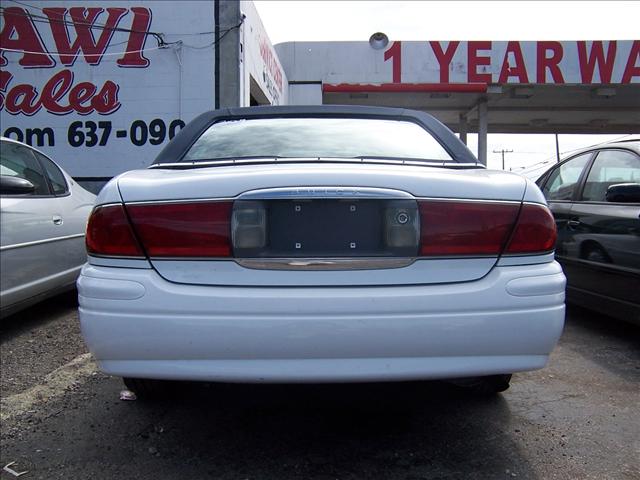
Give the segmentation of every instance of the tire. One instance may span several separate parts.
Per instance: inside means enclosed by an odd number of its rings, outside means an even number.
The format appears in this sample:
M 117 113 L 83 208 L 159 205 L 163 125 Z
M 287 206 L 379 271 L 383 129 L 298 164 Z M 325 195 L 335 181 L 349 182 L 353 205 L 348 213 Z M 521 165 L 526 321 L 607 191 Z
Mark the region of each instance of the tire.
M 512 374 L 502 374 L 498 375 L 470 378 L 457 379 L 450 381 L 455 385 L 472 393 L 477 395 L 486 396 L 493 395 L 504 391 L 509 388 Z
M 169 390 L 169 382 L 160 380 L 150 379 L 134 378 L 124 377 L 123 381 L 126 387 L 130 390 L 134 392 L 139 399 L 157 399 L 166 396 Z
M 585 260 L 600 263 L 611 263 L 611 259 L 602 247 L 595 245 L 591 245 L 586 251 L 584 255 Z

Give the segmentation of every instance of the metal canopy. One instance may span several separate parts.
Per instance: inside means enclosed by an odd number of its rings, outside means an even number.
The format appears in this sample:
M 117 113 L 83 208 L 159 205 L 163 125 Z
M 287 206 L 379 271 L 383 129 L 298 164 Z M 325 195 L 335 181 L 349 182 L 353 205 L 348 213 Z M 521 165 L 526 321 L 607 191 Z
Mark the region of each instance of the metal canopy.
M 640 84 L 622 85 L 543 85 L 487 86 L 487 92 L 453 92 L 440 91 L 426 92 L 390 91 L 368 91 L 365 85 L 358 91 L 324 91 L 322 96 L 324 104 L 373 105 L 416 109 L 429 112 L 456 132 L 461 132 L 460 117 L 467 118 L 467 132 L 478 132 L 478 103 L 486 98 L 487 108 L 488 130 L 492 133 L 597 133 L 601 134 L 640 133 Z

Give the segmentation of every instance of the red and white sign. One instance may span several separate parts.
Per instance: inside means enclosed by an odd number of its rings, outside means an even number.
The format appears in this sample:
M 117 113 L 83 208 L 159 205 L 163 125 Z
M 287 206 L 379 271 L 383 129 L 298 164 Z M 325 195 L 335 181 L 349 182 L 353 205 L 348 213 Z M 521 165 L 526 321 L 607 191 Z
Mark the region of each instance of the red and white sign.
M 32 144 L 49 153 L 74 176 L 107 177 L 123 171 L 148 165 L 162 147 L 193 117 L 214 105 L 214 21 L 213 2 L 185 1 L 178 4 L 163 1 L 121 2 L 108 0 L 85 2 L 31 0 L 29 6 L 20 4 L 3 5 L 0 29 L 0 109 L 3 135 Z
M 314 65 L 319 57 L 329 60 L 321 66 L 325 73 L 321 77 L 325 84 L 428 84 L 437 89 L 437 85 L 462 84 L 475 86 L 468 88 L 479 90 L 489 84 L 630 84 L 640 83 L 640 40 L 628 41 L 513 41 L 506 42 L 478 41 L 455 41 L 393 42 L 384 50 L 374 50 L 365 42 L 333 42 L 321 44 L 302 43 L 295 45 L 296 72 L 318 73 Z M 304 48 L 309 48 L 309 53 L 305 56 Z

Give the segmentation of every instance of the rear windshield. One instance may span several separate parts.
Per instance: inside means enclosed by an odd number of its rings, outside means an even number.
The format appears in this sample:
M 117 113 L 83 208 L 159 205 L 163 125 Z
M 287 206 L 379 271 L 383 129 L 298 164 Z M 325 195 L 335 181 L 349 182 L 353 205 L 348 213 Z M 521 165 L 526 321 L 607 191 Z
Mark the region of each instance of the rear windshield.
M 379 119 L 339 118 L 260 118 L 217 122 L 204 132 L 189 150 L 183 161 L 199 161 L 261 157 L 302 158 L 356 158 L 360 157 L 423 160 L 452 161 L 451 157 L 438 141 L 426 130 L 413 122 Z

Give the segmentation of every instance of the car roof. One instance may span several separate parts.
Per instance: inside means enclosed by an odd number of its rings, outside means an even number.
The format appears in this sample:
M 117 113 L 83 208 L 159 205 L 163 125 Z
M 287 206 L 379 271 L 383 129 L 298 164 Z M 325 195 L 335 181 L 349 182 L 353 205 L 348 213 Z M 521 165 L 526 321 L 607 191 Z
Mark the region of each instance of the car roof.
M 0 136 L 0 140 L 1 142 L 5 142 L 17 144 L 23 146 L 24 146 L 37 152 L 55 163 L 60 169 L 60 165 L 59 165 L 48 155 L 36 148 L 30 145 L 23 142 L 17 141 L 17 140 L 2 136 Z
M 580 154 L 590 152 L 607 148 L 622 148 L 632 150 L 639 154 L 640 154 L 640 138 L 633 138 L 628 138 L 611 141 L 587 147 L 582 148 L 574 151 L 569 155 L 565 156 L 561 161 L 562 161 Z
M 627 148 L 631 148 L 639 152 L 640 152 L 640 136 L 636 138 L 633 138 L 623 139 L 611 142 L 608 144 L 611 145 L 622 146 Z
M 553 165 L 546 169 L 536 179 L 536 183 L 544 177 L 552 170 L 556 168 L 559 165 L 572 158 L 582 154 L 608 148 L 621 148 L 634 151 L 640 155 L 640 136 L 636 136 L 634 135 L 629 138 L 625 138 L 594 145 L 578 149 L 563 157 L 558 163 L 554 163 Z
M 0 136 L 0 140 L 2 141 L 6 141 L 12 143 L 14 143 L 27 146 L 30 147 L 29 145 L 22 142 L 18 141 L 17 140 L 2 136 Z

